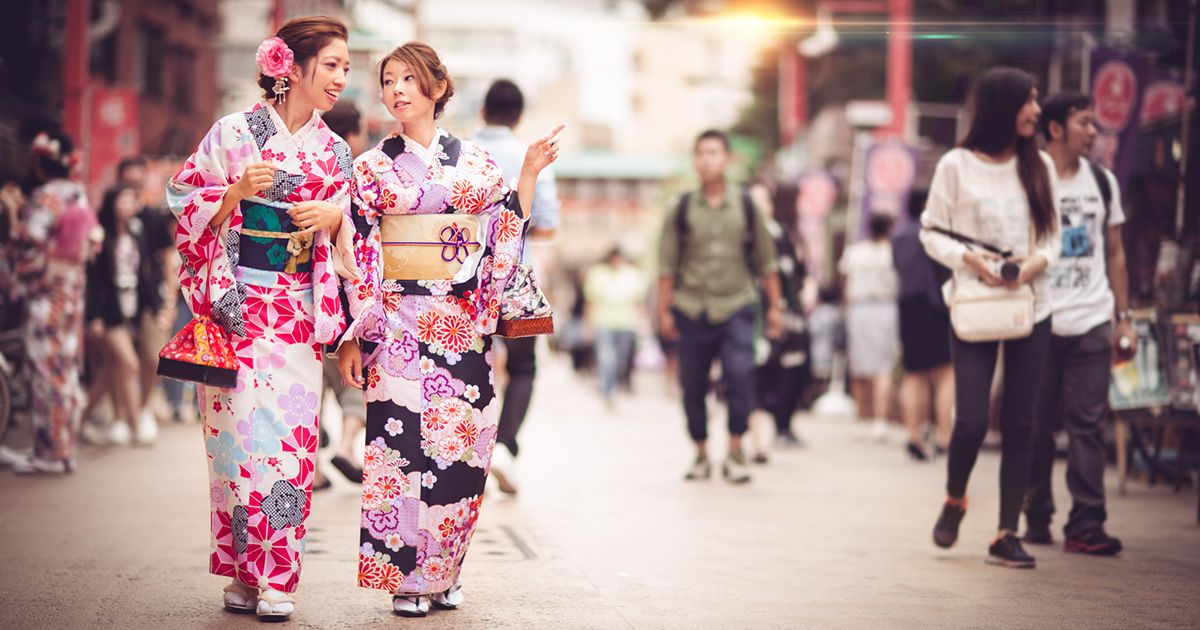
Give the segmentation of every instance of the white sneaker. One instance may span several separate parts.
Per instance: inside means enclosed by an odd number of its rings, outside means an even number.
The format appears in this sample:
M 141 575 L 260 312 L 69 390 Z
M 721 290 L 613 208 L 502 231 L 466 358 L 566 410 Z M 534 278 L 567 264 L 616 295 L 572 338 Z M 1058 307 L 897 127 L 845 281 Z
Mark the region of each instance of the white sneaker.
M 138 446 L 152 446 L 156 441 L 158 433 L 158 426 L 156 416 L 147 408 L 141 411 L 138 418 L 136 428 L 136 434 L 134 440 Z
M 84 420 L 79 431 L 79 438 L 83 443 L 94 446 L 104 446 L 108 445 L 108 435 L 104 429 L 93 421 Z
M 493 449 L 490 473 L 496 480 L 500 490 L 507 494 L 517 494 L 518 488 L 515 459 L 507 447 L 498 443 Z
M 21 475 L 44 474 L 64 474 L 68 470 L 65 462 L 59 461 L 51 461 L 43 460 L 34 456 L 30 456 L 22 462 L 14 464 L 13 469 L 16 474 Z
M 7 467 L 15 467 L 24 463 L 30 458 L 30 454 L 21 452 L 10 448 L 6 446 L 0 445 L 0 466 Z
M 872 423 L 870 431 L 870 436 L 874 441 L 881 442 L 885 442 L 887 439 L 889 431 L 888 422 L 883 419 L 875 419 Z
M 430 596 L 433 606 L 445 610 L 454 610 L 465 601 L 465 596 L 463 592 L 461 583 L 456 583 L 452 588 L 442 593 L 435 593 Z
M 107 433 L 107 444 L 115 446 L 129 446 L 132 440 L 132 434 L 128 423 L 122 420 L 116 419 L 109 425 Z

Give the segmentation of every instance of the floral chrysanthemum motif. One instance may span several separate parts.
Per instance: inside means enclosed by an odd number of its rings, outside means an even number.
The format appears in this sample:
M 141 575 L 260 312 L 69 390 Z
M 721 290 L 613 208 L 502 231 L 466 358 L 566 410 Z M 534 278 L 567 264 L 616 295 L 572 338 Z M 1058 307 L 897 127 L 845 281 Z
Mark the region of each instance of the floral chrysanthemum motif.
M 508 243 L 513 241 L 519 236 L 521 228 L 521 220 L 515 213 L 507 209 L 503 209 L 498 213 L 495 235 L 497 243 Z
M 434 326 L 433 334 L 435 339 L 445 350 L 455 353 L 461 353 L 469 350 L 474 341 L 474 332 L 470 324 L 465 318 L 455 315 L 440 317 Z
M 261 73 L 265 76 L 273 78 L 283 77 L 291 71 L 294 61 L 294 53 L 281 38 L 271 37 L 261 43 L 256 53 L 256 62 Z

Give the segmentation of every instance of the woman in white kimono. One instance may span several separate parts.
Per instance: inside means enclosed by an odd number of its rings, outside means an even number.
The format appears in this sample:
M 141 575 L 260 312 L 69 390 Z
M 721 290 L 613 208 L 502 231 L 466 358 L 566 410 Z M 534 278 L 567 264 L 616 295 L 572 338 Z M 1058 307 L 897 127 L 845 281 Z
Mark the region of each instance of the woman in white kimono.
M 331 109 L 345 85 L 349 62 L 346 26 L 328 17 L 309 17 L 290 20 L 258 49 L 259 83 L 268 99 L 218 121 L 167 187 L 170 206 L 178 218 L 177 245 L 182 258 L 181 287 L 194 313 L 212 311 L 213 319 L 230 333 L 239 366 L 235 388 L 201 387 L 198 393 L 210 470 L 211 573 L 232 578 L 223 595 L 226 609 L 277 618 L 291 615 L 300 572 L 318 441 L 317 418 L 322 381 L 321 346 L 337 338 L 345 324 L 338 293 L 334 242 L 340 234 L 348 239 L 353 228 L 346 215 L 352 162 L 347 144 L 324 125 L 317 110 Z

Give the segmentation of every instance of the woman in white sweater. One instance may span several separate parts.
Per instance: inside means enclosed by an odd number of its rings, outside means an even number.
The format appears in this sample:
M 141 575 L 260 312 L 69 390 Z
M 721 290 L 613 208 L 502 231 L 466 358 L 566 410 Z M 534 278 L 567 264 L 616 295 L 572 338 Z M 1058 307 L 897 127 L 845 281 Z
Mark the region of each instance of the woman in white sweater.
M 1000 344 L 1004 344 L 1004 387 L 1000 421 L 1003 443 L 1000 477 L 1001 495 L 998 534 L 989 549 L 988 562 L 1004 566 L 1033 568 L 1036 560 L 1025 552 L 1015 534 L 1029 476 L 1036 396 L 1050 336 L 1050 298 L 1044 271 L 1058 256 L 1060 245 L 1057 214 L 1053 203 L 1054 167 L 1048 155 L 1038 152 L 1035 135 L 1040 112 L 1034 76 L 1013 68 L 993 68 L 980 77 L 973 92 L 974 112 L 971 127 L 961 146 L 946 153 L 937 165 L 922 223 L 921 240 L 930 256 L 953 271 L 951 289 L 974 283 L 1015 288 L 1028 283 L 1034 291 L 1034 326 L 1030 336 L 999 342 L 967 342 L 953 335 L 952 354 L 956 383 L 956 421 L 949 449 L 947 498 L 934 530 L 934 542 L 943 549 L 954 544 L 967 504 L 965 489 L 987 429 L 990 390 Z M 1019 272 L 1004 278 L 999 270 L 1004 259 L 977 246 L 968 245 L 932 228 L 949 230 L 1014 254 L 1008 260 L 1018 265 Z

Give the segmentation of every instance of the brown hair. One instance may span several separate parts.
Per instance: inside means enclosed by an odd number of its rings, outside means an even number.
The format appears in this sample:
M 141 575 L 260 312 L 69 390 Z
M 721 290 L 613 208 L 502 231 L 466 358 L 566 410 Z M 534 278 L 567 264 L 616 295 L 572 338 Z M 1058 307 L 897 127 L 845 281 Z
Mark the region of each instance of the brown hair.
M 348 40 L 348 29 L 341 21 L 327 16 L 306 16 L 288 20 L 274 35 L 281 39 L 293 52 L 295 65 L 301 69 L 334 39 Z M 263 91 L 264 99 L 274 98 L 273 88 L 276 79 L 260 74 L 257 83 Z
M 382 88 L 384 71 L 388 62 L 394 60 L 406 64 L 412 73 L 422 94 L 427 98 L 431 98 L 436 85 L 444 85 L 445 91 L 435 103 L 434 118 L 440 117 L 447 103 L 454 93 L 454 83 L 435 50 L 428 45 L 420 42 L 410 41 L 394 50 L 379 62 L 379 81 Z

